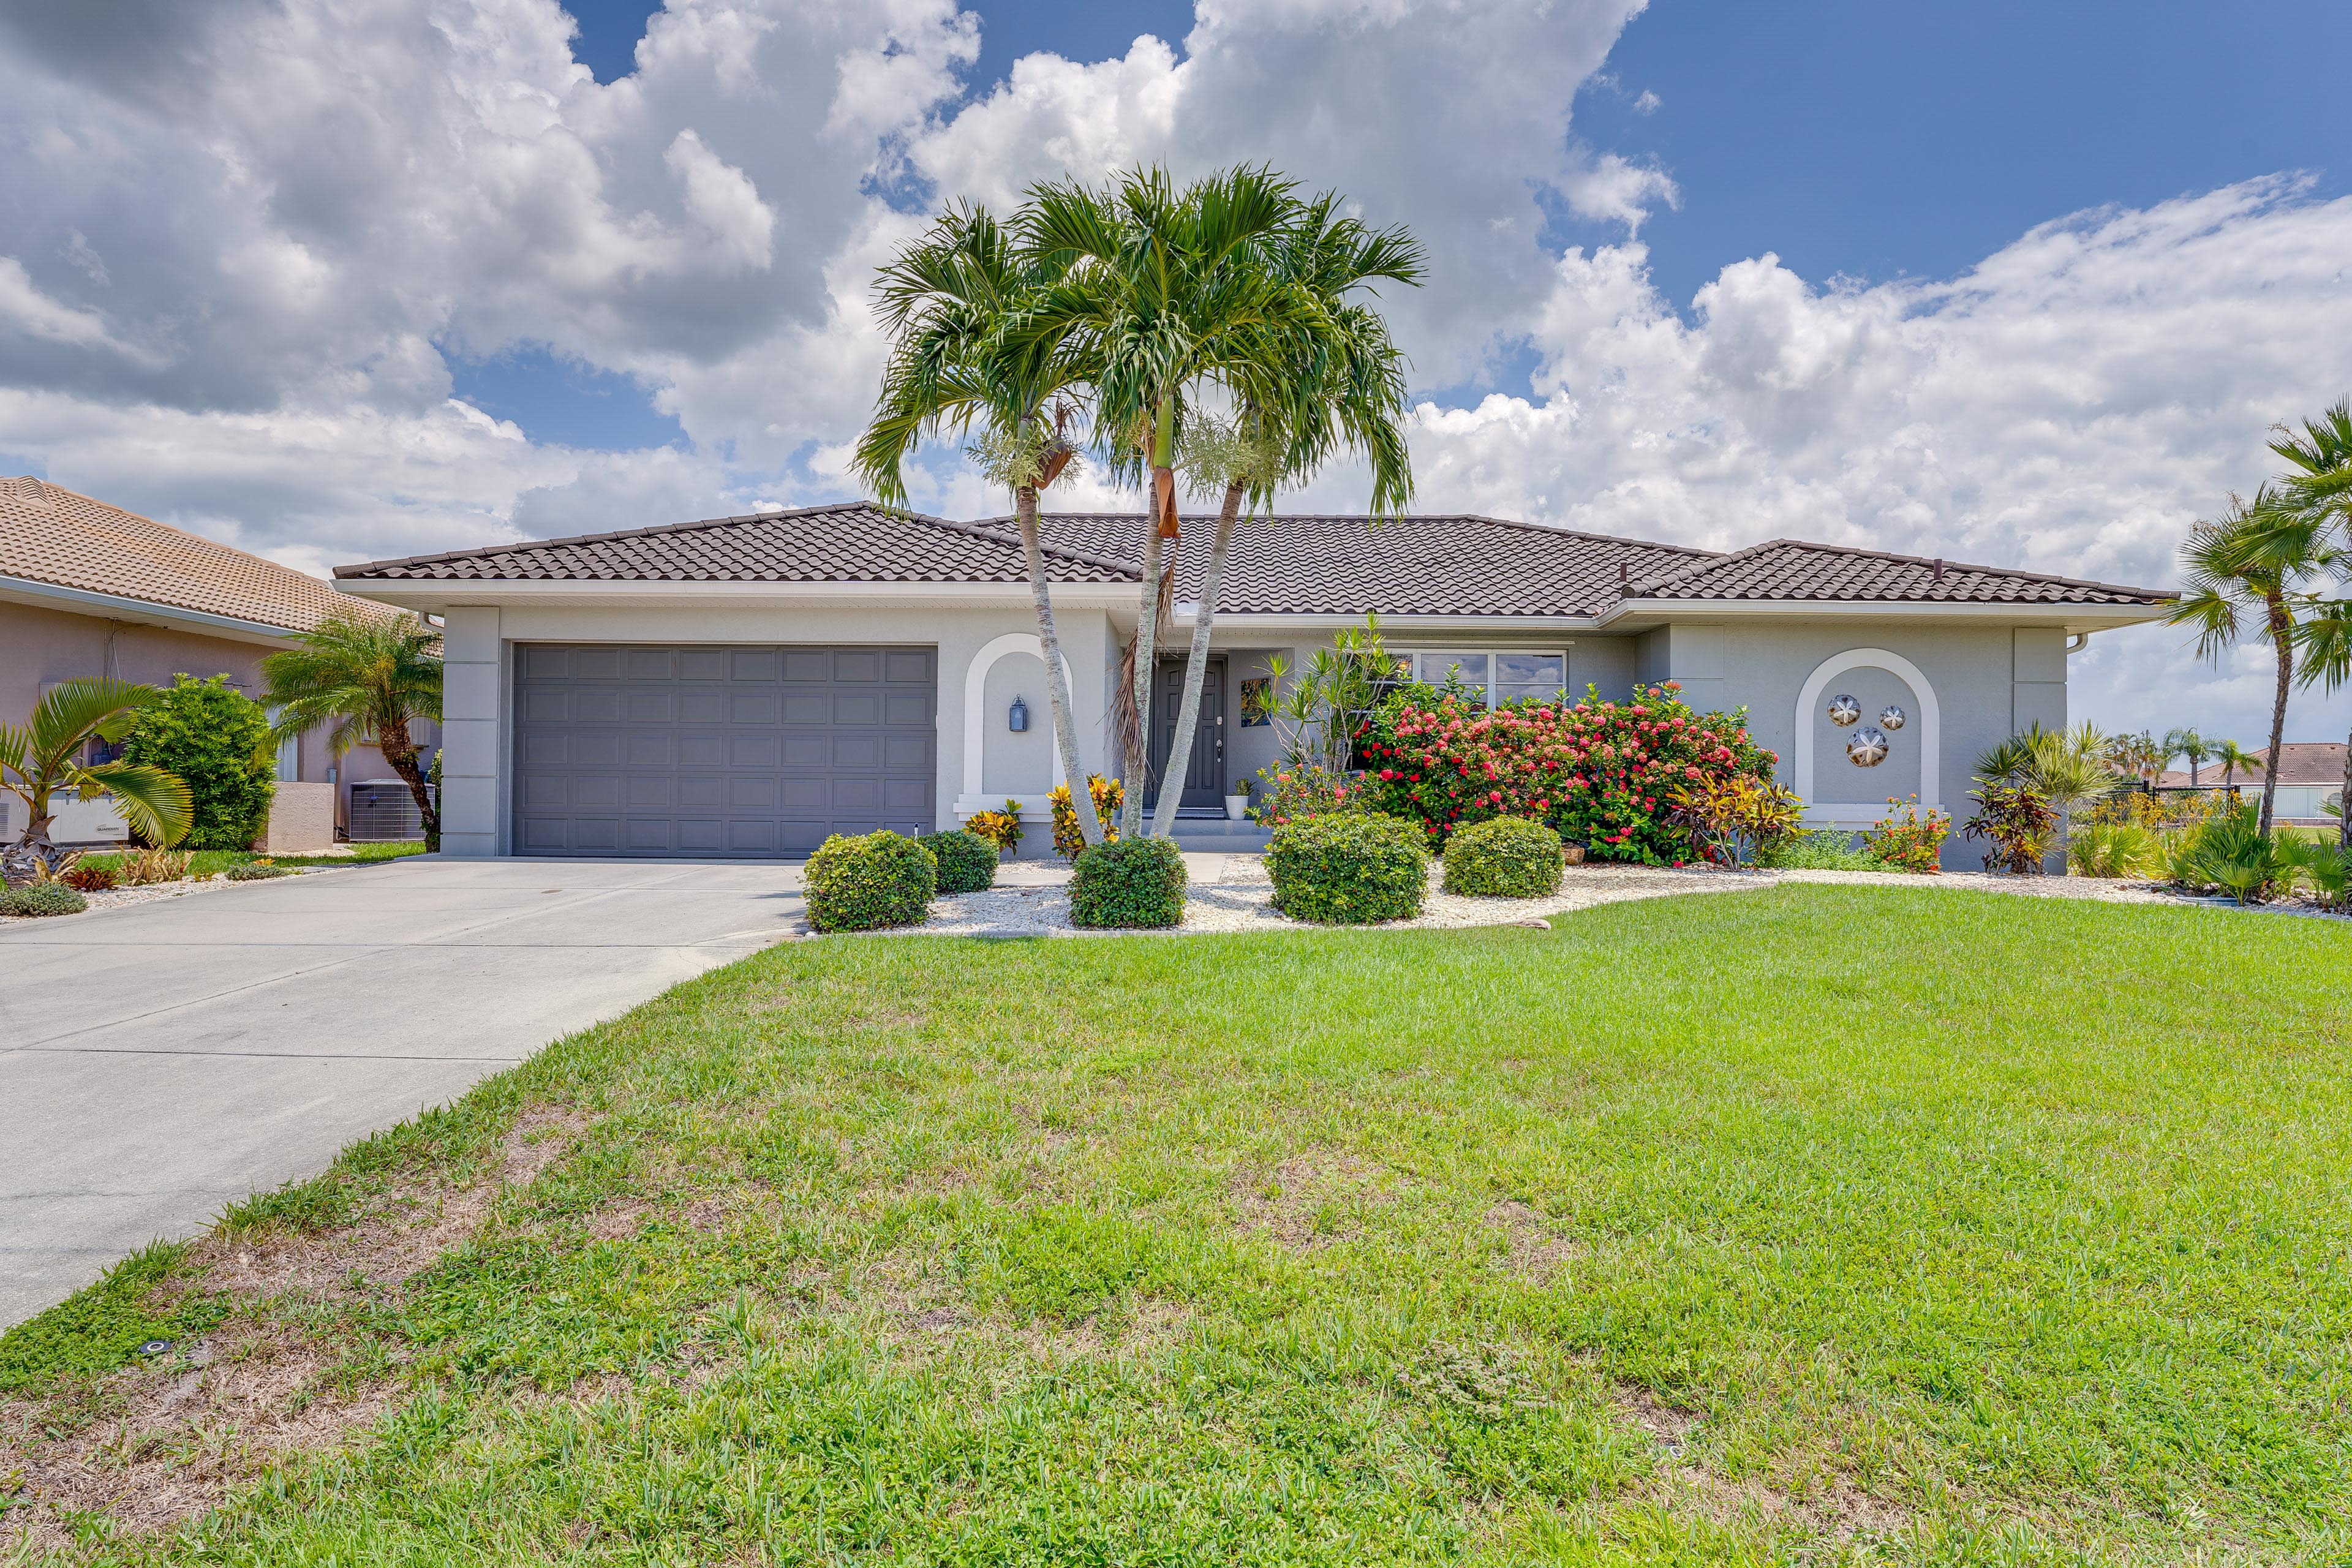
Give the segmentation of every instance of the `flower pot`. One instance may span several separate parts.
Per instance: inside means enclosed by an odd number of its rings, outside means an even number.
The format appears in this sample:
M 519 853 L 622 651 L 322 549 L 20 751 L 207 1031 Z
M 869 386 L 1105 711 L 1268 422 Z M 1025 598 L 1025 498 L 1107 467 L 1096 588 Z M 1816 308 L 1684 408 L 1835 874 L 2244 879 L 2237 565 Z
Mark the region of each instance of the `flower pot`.
M 1238 822 L 1244 820 L 1248 805 L 1249 797 L 1245 795 L 1234 795 L 1226 797 L 1225 804 L 1230 821 Z
M 1585 846 L 1574 844 L 1567 844 L 1562 846 L 1563 863 L 1570 865 L 1580 865 L 1585 861 Z

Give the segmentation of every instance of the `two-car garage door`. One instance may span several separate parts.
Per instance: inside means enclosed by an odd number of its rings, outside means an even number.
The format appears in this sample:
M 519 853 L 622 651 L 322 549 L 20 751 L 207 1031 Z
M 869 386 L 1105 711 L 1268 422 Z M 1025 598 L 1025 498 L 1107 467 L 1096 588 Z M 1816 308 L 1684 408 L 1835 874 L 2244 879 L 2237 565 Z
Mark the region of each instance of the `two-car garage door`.
M 781 857 L 805 855 L 832 833 L 928 832 L 935 824 L 937 655 L 932 647 L 525 645 L 516 648 L 513 847 L 519 855 Z

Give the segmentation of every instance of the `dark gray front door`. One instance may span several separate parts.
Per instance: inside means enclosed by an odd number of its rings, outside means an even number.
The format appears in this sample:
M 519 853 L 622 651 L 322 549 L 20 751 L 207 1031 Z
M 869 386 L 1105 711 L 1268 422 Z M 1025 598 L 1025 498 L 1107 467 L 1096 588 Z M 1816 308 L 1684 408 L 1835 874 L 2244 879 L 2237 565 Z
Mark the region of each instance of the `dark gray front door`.
M 1222 700 L 1225 668 L 1223 658 L 1211 658 L 1207 662 L 1193 744 L 1179 808 L 1223 808 L 1224 773 Z M 1153 788 L 1147 794 L 1147 804 L 1156 805 L 1158 787 L 1171 757 L 1182 694 L 1185 661 L 1161 661 L 1153 699 L 1152 734 L 1149 762 Z
M 930 647 L 519 645 L 515 654 L 513 847 L 518 855 L 787 857 L 804 855 L 835 833 L 930 831 L 936 820 L 936 650 Z

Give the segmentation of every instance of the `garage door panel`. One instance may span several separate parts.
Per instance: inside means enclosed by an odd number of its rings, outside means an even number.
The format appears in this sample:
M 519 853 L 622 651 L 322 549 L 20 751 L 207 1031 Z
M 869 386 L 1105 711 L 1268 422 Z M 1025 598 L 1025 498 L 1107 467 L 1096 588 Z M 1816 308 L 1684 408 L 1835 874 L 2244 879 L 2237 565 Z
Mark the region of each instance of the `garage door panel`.
M 926 830 L 936 814 L 936 651 L 929 648 L 527 645 L 516 649 L 515 840 L 519 853 L 777 857 L 806 854 L 835 833 Z

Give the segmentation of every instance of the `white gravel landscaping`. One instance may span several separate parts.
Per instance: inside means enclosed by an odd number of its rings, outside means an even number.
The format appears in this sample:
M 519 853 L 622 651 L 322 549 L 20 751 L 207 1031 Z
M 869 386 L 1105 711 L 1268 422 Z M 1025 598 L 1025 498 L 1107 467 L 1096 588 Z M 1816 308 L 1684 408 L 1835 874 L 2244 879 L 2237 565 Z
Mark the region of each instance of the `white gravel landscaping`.
M 1664 868 L 1602 864 L 1568 867 L 1560 891 L 1552 897 L 1524 900 L 1458 897 L 1441 891 L 1439 868 L 1433 864 L 1423 913 L 1414 920 L 1366 927 L 1315 927 L 1288 918 L 1271 907 L 1272 888 L 1261 858 L 1252 854 L 1187 856 L 1192 878 L 1181 926 L 1160 931 L 1078 930 L 1070 923 L 1066 871 L 1020 863 L 1021 881 L 980 893 L 944 896 L 935 900 L 926 924 L 861 934 L 1005 937 L 1181 934 L 1251 931 L 1445 929 L 1538 922 L 1548 916 L 1612 902 L 1676 895 L 1759 890 L 1788 882 L 1849 883 L 1981 891 L 2136 904 L 2170 904 L 2235 910 L 2231 900 L 2188 897 L 2144 881 L 2084 878 L 2014 878 L 1978 873 L 1946 873 L 1933 877 L 1876 872 L 1788 870 L 1732 872 L 1711 868 Z M 2321 914 L 2308 904 L 2257 906 L 2257 912 Z

